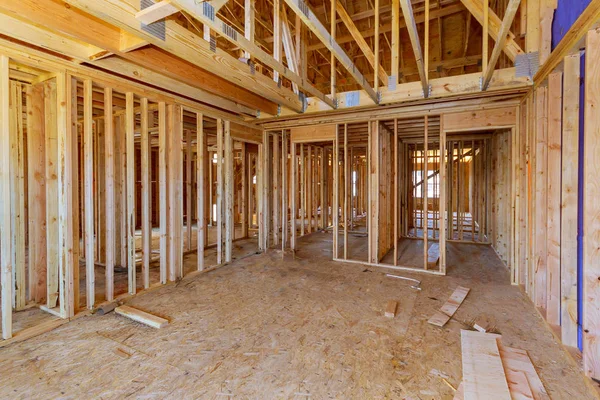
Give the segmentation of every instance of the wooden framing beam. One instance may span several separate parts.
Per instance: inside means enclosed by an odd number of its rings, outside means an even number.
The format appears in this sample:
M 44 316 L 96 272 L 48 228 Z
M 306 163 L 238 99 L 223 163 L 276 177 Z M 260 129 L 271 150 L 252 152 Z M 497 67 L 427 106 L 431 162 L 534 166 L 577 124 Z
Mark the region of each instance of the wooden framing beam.
M 600 204 L 597 200 L 600 196 L 600 187 L 596 184 L 600 171 L 600 166 L 592 155 L 600 151 L 600 115 L 597 110 L 600 105 L 600 65 L 598 61 L 600 57 L 600 28 L 588 31 L 586 39 L 585 73 L 584 146 L 586 157 L 584 157 L 584 200 L 585 220 L 583 230 L 583 274 L 582 278 L 583 290 L 583 314 L 581 319 L 583 332 L 583 364 L 586 375 L 595 379 L 600 379 L 600 341 L 598 337 L 600 330 L 600 287 L 597 280 L 600 275 L 600 266 L 598 262 L 600 255 Z
M 205 196 L 205 170 L 206 148 L 204 127 L 203 120 L 203 115 L 197 112 L 196 116 L 197 122 L 197 126 L 196 130 L 197 134 L 197 157 L 196 161 L 197 185 L 197 246 L 198 250 L 197 259 L 198 264 L 197 267 L 198 271 L 204 270 L 204 255 L 205 257 L 204 251 L 206 240 Z
M 136 273 L 135 250 L 135 161 L 134 157 L 135 151 L 135 144 L 134 140 L 135 130 L 134 92 L 126 92 L 126 113 L 125 122 L 126 150 L 126 179 L 127 185 L 126 190 L 127 240 L 127 250 L 128 288 L 129 294 L 136 294 Z
M 85 244 L 86 276 L 86 290 L 87 308 L 91 310 L 94 306 L 95 302 L 95 264 L 94 249 L 95 245 L 94 226 L 94 216 L 93 169 L 94 162 L 93 145 L 93 138 L 94 134 L 93 130 L 92 111 L 92 80 L 86 79 L 83 84 L 84 88 L 84 101 L 83 110 L 84 114 L 83 133 L 84 180 Z
M 244 0 L 244 36 L 250 43 L 254 43 L 255 31 L 255 0 Z M 244 51 L 244 56 L 246 59 L 250 59 L 251 55 L 248 51 Z
M 115 254 L 114 250 L 115 236 L 115 184 L 114 179 L 115 161 L 114 152 L 115 148 L 114 139 L 113 114 L 113 95 L 112 88 L 108 87 L 104 89 L 104 119 L 105 129 L 104 133 L 105 137 L 105 190 L 106 202 L 105 206 L 106 226 L 106 256 L 105 261 L 106 265 L 105 270 L 105 297 L 108 302 L 114 300 L 114 272 Z
M 577 224 L 578 202 L 578 194 L 579 136 L 580 90 L 580 52 L 575 54 L 565 57 L 564 62 L 562 141 L 562 172 L 561 181 L 562 185 L 561 206 L 560 264 L 561 284 L 561 340 L 566 346 L 577 347 L 578 326 L 577 289 L 577 269 L 578 229 Z
M 155 22 L 165 18 L 180 11 L 176 6 L 173 5 L 171 0 L 161 0 L 153 5 L 142 10 L 141 10 L 135 14 L 135 18 L 143 24 L 148 25 Z
M 366 41 L 361 34 L 342 4 L 340 0 L 336 0 L 335 10 L 346 27 L 365 56 L 366 60 L 368 61 L 372 68 L 377 69 L 379 78 L 382 84 L 386 86 L 388 85 L 388 76 L 382 65 L 376 65 L 375 60 L 375 55 Z M 394 41 L 394 37 L 392 37 L 392 41 Z M 376 15 L 380 15 L 377 12 Z
M 2 323 L 2 339 L 10 339 L 12 336 L 12 302 L 13 294 L 12 277 L 13 271 L 12 258 L 13 250 L 12 246 L 11 211 L 10 168 L 10 134 L 9 117 L 10 113 L 9 96 L 10 91 L 9 70 L 9 59 L 6 55 L 0 54 L 0 197 L 3 201 L 0 201 L 0 270 L 2 282 L 1 289 Z
M 486 70 L 484 70 L 482 85 L 482 90 L 486 90 L 492 78 L 495 68 L 497 62 L 502 50 L 503 50 L 508 39 L 508 35 L 510 27 L 519 8 L 520 2 L 522 0 L 510 0 L 507 7 L 502 23 L 498 32 L 499 39 L 496 43 L 493 50 Z
M 235 225 L 234 224 L 234 209 L 233 205 L 234 201 L 233 193 L 234 189 L 234 183 L 233 144 L 229 121 L 224 121 L 224 152 L 225 192 L 225 206 L 224 210 L 225 226 L 225 262 L 229 264 L 232 260 L 233 241 Z
M 460 0 L 461 2 L 478 21 L 483 27 L 484 23 L 484 9 L 483 0 Z M 514 61 L 517 55 L 523 53 L 523 51 L 515 41 L 515 37 L 509 30 L 505 34 L 509 36 L 505 40 L 505 45 L 499 49 L 505 52 L 511 61 Z M 489 34 L 496 43 L 502 35 L 500 35 L 502 22 L 498 16 L 492 10 L 488 10 L 489 16 L 488 26 L 489 28 Z
M 392 18 L 392 22 L 391 35 L 392 35 L 391 42 L 392 47 L 391 54 L 391 75 L 390 77 L 393 81 L 393 85 L 397 85 L 399 78 L 400 50 L 400 5 L 399 0 L 392 0 L 392 5 L 391 3 L 392 10 L 391 14 Z M 380 27 L 380 34 L 382 30 Z M 362 38 L 362 32 L 361 35 Z
M 25 0 L 17 2 L 6 0 L 0 0 L 0 10 L 8 16 L 12 16 L 20 21 L 34 23 L 26 29 L 14 29 L 8 32 L 8 35 L 33 44 L 45 43 L 50 48 L 71 57 L 78 54 L 81 61 L 86 60 L 93 63 L 99 63 L 109 70 L 113 70 L 110 65 L 105 65 L 112 57 L 95 61 L 89 59 L 87 47 L 80 54 L 74 52 L 81 47 L 81 42 L 89 44 L 89 53 L 108 52 L 118 55 L 149 70 L 138 67 L 134 72 L 143 75 L 143 80 L 150 82 L 157 82 L 153 76 L 145 71 L 151 70 L 165 75 L 170 78 L 194 87 L 196 92 L 192 97 L 200 101 L 204 98 L 208 104 L 218 100 L 218 107 L 234 110 L 236 103 L 273 115 L 277 115 L 277 104 L 267 100 L 258 95 L 212 73 L 206 71 L 158 49 L 148 47 L 126 52 L 120 52 L 121 41 L 123 30 L 105 23 L 72 7 L 65 7 L 63 3 L 50 0 Z M 36 42 L 30 31 L 36 31 L 37 27 L 44 27 L 40 34 L 51 38 Z M 179 93 L 181 88 L 176 90 L 175 82 L 160 81 L 157 86 L 165 86 Z M 219 96 L 234 102 L 233 107 L 227 105 L 217 97 Z M 129 72 L 134 67 L 130 64 L 127 70 L 129 77 L 140 79 Z M 126 63 L 121 60 L 120 68 Z M 61 32 L 60 36 L 51 32 Z M 83 25 L 87 29 L 80 29 Z M 187 95 L 193 95 L 190 91 Z
M 274 30 L 276 34 L 274 42 L 274 56 L 270 55 L 253 42 L 238 34 L 233 27 L 222 21 L 219 17 L 215 16 L 212 19 L 208 14 L 207 7 L 201 5 L 207 3 L 197 3 L 193 0 L 172 0 L 177 6 L 191 15 L 196 19 L 220 34 L 220 35 L 231 43 L 239 47 L 274 70 L 274 79 L 278 81 L 280 75 L 298 85 L 300 89 L 320 99 L 328 104 L 333 108 L 334 106 L 333 101 L 327 97 L 306 80 L 290 69 L 285 67 L 281 61 L 281 21 L 280 17 L 281 13 L 277 8 L 279 5 L 279 0 L 275 0 L 275 25 Z
M 415 57 L 423 92 L 423 97 L 429 97 L 429 85 L 426 72 L 424 67 L 424 63 L 417 28 L 413 12 L 412 5 L 409 0 L 400 0 L 400 3 L 405 20 L 407 25 L 407 29 Z
M 168 196 L 167 187 L 167 129 L 166 125 L 167 113 L 165 102 L 158 102 L 158 115 L 159 163 L 159 210 L 160 237 L 159 241 L 160 253 L 160 283 L 164 285 L 167 281 L 167 265 L 169 260 L 168 253 L 169 245 L 167 233 L 168 231 L 167 200 Z
M 140 11 L 125 0 L 108 0 L 102 3 L 92 0 L 66 0 L 68 4 L 137 36 L 162 49 L 176 56 L 186 60 L 210 72 L 238 85 L 245 87 L 275 102 L 298 112 L 303 112 L 303 104 L 291 90 L 279 86 L 268 77 L 260 74 L 253 74 L 249 67 L 224 51 L 219 49 L 212 51 L 209 43 L 173 21 L 165 20 L 165 40 L 160 39 L 142 30 L 134 15 Z
M 141 169 L 141 198 L 142 230 L 142 275 L 144 288 L 148 289 L 150 285 L 150 267 L 152 227 L 150 209 L 151 203 L 151 175 L 150 171 L 151 165 L 151 152 L 148 128 L 148 98 L 140 98 L 141 105 L 140 114 L 140 147 Z
M 356 67 L 348 55 L 344 51 L 338 43 L 334 41 L 329 33 L 306 3 L 302 0 L 284 0 L 289 7 L 296 13 L 306 25 L 315 35 L 330 50 L 356 81 L 365 91 L 374 103 L 379 103 L 377 94 Z

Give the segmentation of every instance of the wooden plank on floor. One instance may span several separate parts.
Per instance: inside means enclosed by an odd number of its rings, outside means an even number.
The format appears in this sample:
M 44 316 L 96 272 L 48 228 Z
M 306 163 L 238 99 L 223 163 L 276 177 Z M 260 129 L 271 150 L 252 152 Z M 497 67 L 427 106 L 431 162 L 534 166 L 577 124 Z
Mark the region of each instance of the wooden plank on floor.
M 123 305 L 118 307 L 114 310 L 117 314 L 121 315 L 154 328 L 162 328 L 168 325 L 169 321 L 165 319 L 129 306 Z
M 497 335 L 471 331 L 461 330 L 462 362 L 465 400 L 477 400 L 481 399 L 492 400 L 511 400 L 511 397 L 497 343 Z
M 500 354 L 505 370 L 508 369 L 515 371 L 524 373 L 526 377 L 534 399 L 537 400 L 546 400 L 550 399 L 543 384 L 538 375 L 526 351 L 504 346 L 498 340 L 498 346 Z
M 447 301 L 445 303 L 438 312 L 428 320 L 429 323 L 440 327 L 444 326 L 453 315 L 469 293 L 470 289 L 464 287 L 458 286 Z

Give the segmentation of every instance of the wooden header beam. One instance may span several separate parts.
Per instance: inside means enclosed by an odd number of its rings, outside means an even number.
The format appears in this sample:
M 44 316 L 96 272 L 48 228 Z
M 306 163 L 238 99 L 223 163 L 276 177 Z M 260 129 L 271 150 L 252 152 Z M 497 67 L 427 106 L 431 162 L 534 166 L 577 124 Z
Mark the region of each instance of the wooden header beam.
M 338 43 L 334 41 L 329 33 L 306 3 L 302 0 L 284 0 L 289 7 L 296 13 L 306 25 L 326 46 L 335 56 L 364 90 L 374 103 L 379 103 L 377 94 L 357 68 L 348 55 L 344 51 Z

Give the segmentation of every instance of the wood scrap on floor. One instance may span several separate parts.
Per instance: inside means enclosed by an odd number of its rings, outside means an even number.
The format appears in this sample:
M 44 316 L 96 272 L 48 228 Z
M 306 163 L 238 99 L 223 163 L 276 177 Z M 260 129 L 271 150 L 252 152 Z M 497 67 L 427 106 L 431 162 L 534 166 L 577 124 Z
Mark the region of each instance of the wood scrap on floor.
M 462 362 L 465 400 L 483 399 L 490 400 L 511 400 L 511 397 L 496 339 L 498 336 L 496 335 L 464 330 L 461 330 Z
M 385 316 L 389 318 L 393 318 L 395 317 L 398 303 L 395 301 L 391 300 L 389 301 L 388 301 L 385 313 Z
M 550 399 L 526 351 L 512 348 L 504 347 L 501 342 L 501 335 L 462 330 L 461 337 L 463 364 L 463 379 L 454 396 L 454 400 L 473 400 L 482 398 L 491 399 L 533 400 L 546 400 Z
M 471 289 L 459 286 L 458 286 L 453 293 L 440 310 L 435 313 L 428 321 L 431 324 L 441 327 L 443 327 L 454 314 L 458 308 L 462 303 Z
M 169 321 L 165 319 L 143 311 L 134 308 L 126 305 L 118 306 L 114 311 L 118 314 L 127 317 L 133 320 L 144 324 L 154 328 L 162 328 L 167 325 L 168 325 Z

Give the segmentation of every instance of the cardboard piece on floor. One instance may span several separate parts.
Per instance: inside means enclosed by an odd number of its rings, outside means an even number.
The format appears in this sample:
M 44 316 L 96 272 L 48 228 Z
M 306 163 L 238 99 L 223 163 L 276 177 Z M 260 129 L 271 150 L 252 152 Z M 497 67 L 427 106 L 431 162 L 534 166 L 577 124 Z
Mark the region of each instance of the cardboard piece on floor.
M 168 325 L 169 321 L 165 319 L 151 314 L 134 308 L 126 305 L 118 306 L 114 311 L 118 314 L 127 317 L 133 320 L 147 325 L 158 329 Z
M 462 303 L 471 289 L 459 286 L 458 286 L 450 297 L 438 312 L 437 312 L 427 321 L 431 324 L 441 327 L 445 325 L 448 321 L 454 314 L 458 308 Z
M 396 301 L 390 300 L 387 305 L 385 313 L 385 316 L 389 318 L 394 318 L 396 314 L 396 311 L 398 303 Z

